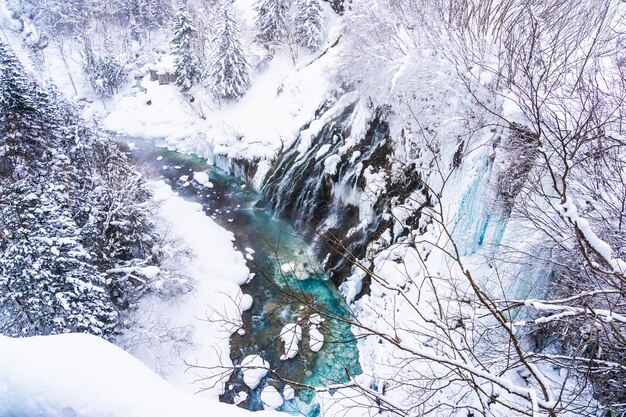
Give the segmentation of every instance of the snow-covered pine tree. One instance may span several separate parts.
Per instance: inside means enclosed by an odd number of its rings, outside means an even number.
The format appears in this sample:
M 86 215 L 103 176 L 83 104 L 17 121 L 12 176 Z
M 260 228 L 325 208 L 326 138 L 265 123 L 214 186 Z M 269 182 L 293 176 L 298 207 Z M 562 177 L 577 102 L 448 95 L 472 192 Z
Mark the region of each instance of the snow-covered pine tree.
M 123 83 L 127 74 L 124 70 L 124 66 L 117 60 L 108 47 L 103 56 L 97 56 L 88 39 L 85 43 L 83 55 L 83 68 L 95 92 L 102 97 L 110 97 L 114 95 L 118 89 Z
M 296 9 L 294 18 L 295 28 L 294 38 L 297 44 L 312 51 L 319 49 L 323 40 L 323 27 L 324 25 L 322 8 L 319 0 L 296 0 Z
M 178 76 L 176 83 L 183 91 L 189 90 L 201 77 L 201 71 L 199 61 L 193 47 L 193 40 L 197 34 L 197 30 L 191 22 L 191 19 L 184 7 L 180 7 L 175 16 L 175 22 L 173 30 L 174 34 L 170 44 L 172 48 L 172 52 L 176 55 L 175 64 L 176 72 Z
M 255 6 L 257 13 L 257 19 L 256 23 L 258 32 L 258 38 L 260 42 L 270 46 L 278 43 L 287 36 L 287 24 L 289 8 L 288 0 L 257 0 Z
M 12 336 L 62 333 L 70 331 L 87 332 L 104 336 L 118 325 L 118 312 L 106 289 L 106 278 L 90 261 L 90 255 L 81 242 L 80 231 L 72 217 L 70 202 L 67 190 L 56 181 L 48 183 L 29 178 L 20 180 L 2 189 L 11 199 L 0 207 L 1 223 L 6 233 L 7 242 L 1 245 L 2 253 L 0 260 L 0 310 L 12 318 L 2 330 Z
M 32 80 L 10 49 L 0 41 L 0 333 L 23 336 L 78 331 L 110 337 L 121 327 L 119 311 L 132 308 L 139 297 L 151 288 L 147 277 L 108 273 L 109 269 L 152 265 L 156 262 L 155 253 L 157 238 L 150 217 L 149 194 L 140 175 L 132 170 L 125 155 L 108 138 L 96 135 L 84 126 L 72 107 L 65 104 L 56 90 L 44 90 Z
M 46 109 L 47 104 L 45 98 L 33 89 L 33 83 L 22 66 L 8 46 L 0 41 L 0 179 L 5 175 L 15 175 L 24 176 L 28 172 L 31 160 L 48 160 L 50 156 L 50 150 L 55 146 L 47 136 L 52 126 L 53 121 L 49 119 L 44 122 L 42 114 Z
M 242 47 L 239 40 L 239 32 L 236 23 L 230 13 L 228 6 L 224 6 L 222 13 L 222 17 L 217 34 L 216 45 L 212 55 L 212 60 L 209 73 L 210 90 L 219 98 L 227 100 L 235 100 L 244 95 L 248 88 L 250 83 L 249 72 L 249 65 L 247 61 Z
M 133 22 L 135 33 L 143 32 L 144 35 L 149 31 L 164 27 L 172 16 L 172 4 L 171 0 L 119 0 L 119 10 L 120 20 L 128 23 Z

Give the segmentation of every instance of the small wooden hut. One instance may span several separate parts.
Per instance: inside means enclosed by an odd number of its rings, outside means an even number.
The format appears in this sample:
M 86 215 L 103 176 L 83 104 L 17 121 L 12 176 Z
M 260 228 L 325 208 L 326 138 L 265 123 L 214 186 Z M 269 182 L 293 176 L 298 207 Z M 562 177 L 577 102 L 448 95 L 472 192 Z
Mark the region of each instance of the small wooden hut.
M 173 59 L 167 59 L 171 57 L 168 57 L 157 64 L 153 66 L 149 69 L 150 77 L 150 81 L 158 81 L 160 85 L 165 85 L 175 83 L 178 77 L 175 69 Z

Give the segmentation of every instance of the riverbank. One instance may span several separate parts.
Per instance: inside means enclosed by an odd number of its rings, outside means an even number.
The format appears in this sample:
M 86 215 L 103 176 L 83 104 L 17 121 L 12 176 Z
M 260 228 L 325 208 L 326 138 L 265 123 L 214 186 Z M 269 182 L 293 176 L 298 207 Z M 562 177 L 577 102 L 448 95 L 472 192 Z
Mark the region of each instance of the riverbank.
M 189 368 L 190 364 L 211 367 L 229 363 L 229 336 L 237 329 L 236 324 L 240 322 L 242 293 L 239 286 L 248 280 L 249 272 L 242 253 L 235 250 L 233 244 L 233 235 L 205 214 L 201 205 L 188 201 L 177 195 L 164 181 L 154 179 L 150 185 L 159 208 L 158 215 L 163 235 L 175 243 L 171 246 L 182 252 L 168 260 L 164 267 L 183 278 L 191 280 L 189 292 L 181 295 L 174 295 L 169 299 L 158 294 L 152 294 L 143 298 L 131 318 L 132 324 L 118 340 L 119 344 L 151 368 L 179 387 L 189 391 L 206 390 L 206 395 L 216 398 L 223 392 L 225 377 L 213 379 L 206 384 L 196 381 L 207 375 Z M 222 323 L 213 320 L 215 312 L 228 318 L 233 326 L 227 327 Z
M 288 380 L 315 387 L 347 382 L 346 374 L 359 375 L 358 351 L 348 324 L 335 320 L 314 319 L 315 311 L 327 311 L 336 317 L 347 316 L 348 310 L 339 293 L 323 272 L 307 241 L 298 235 L 289 225 L 258 200 L 260 196 L 247 185 L 196 156 L 176 152 L 161 146 L 161 141 L 121 138 L 122 143 L 129 140 L 130 155 L 137 165 L 159 180 L 155 189 L 156 198 L 163 201 L 164 223 L 173 225 L 171 235 L 182 235 L 181 246 L 187 243 L 196 252 L 185 269 L 190 270 L 197 283 L 194 296 L 184 295 L 174 303 L 165 302 L 162 309 L 158 299 L 149 299 L 137 312 L 142 317 L 144 311 L 157 311 L 159 315 L 147 314 L 148 323 L 139 322 L 139 331 L 157 322 L 175 329 L 185 328 L 185 322 L 196 322 L 192 336 L 199 349 L 188 345 L 182 355 L 169 347 L 169 341 L 153 347 L 147 343 L 136 353 L 150 366 L 157 369 L 167 367 L 167 355 L 162 355 L 163 351 L 181 355 L 179 362 L 193 363 L 188 358 L 194 352 L 198 353 L 197 363 L 204 367 L 190 372 L 203 381 L 193 385 L 188 372 L 182 375 L 182 387 L 200 389 L 209 383 L 228 381 L 226 390 L 211 389 L 212 394 L 223 393 L 221 400 L 238 403 L 247 409 L 256 410 L 266 407 L 260 396 L 265 388 L 272 386 L 282 392 L 290 391 L 283 380 Z M 240 290 L 231 288 L 230 283 L 243 284 L 244 272 L 228 278 L 226 290 L 221 290 L 221 274 L 233 274 L 229 269 L 222 273 L 223 264 L 215 267 L 215 261 L 228 259 L 228 255 L 215 257 L 223 248 L 212 249 L 214 245 L 234 247 L 238 258 L 243 253 L 252 278 L 242 285 L 244 296 Z M 245 385 L 241 372 L 231 372 L 232 364 L 238 365 L 249 355 L 261 355 L 269 364 L 273 372 L 253 389 Z M 282 409 L 311 416 L 319 413 L 319 406 L 310 390 L 296 388 L 294 397 L 288 396 Z M 303 329 L 302 340 L 296 345 L 295 357 L 283 360 L 284 349 L 281 339 L 284 327 L 296 323 Z M 205 242 L 212 235 L 218 236 L 227 229 L 230 240 Z M 202 301 L 212 312 L 207 323 L 202 323 Z M 170 366 L 173 380 L 185 369 Z M 218 327 L 221 332 L 196 332 L 207 327 Z M 189 304 L 183 311 L 172 311 L 172 305 Z M 221 355 L 210 354 L 206 347 L 212 345 Z M 230 358 L 224 354 L 231 334 Z M 129 331 L 132 338 L 137 332 L 135 324 Z M 158 363 L 153 360 L 154 352 L 160 357 Z M 322 339 L 316 344 L 311 344 L 312 338 Z M 200 268 L 193 267 L 199 257 Z M 234 259 L 236 267 L 241 259 Z M 213 228 L 224 228 L 216 233 Z

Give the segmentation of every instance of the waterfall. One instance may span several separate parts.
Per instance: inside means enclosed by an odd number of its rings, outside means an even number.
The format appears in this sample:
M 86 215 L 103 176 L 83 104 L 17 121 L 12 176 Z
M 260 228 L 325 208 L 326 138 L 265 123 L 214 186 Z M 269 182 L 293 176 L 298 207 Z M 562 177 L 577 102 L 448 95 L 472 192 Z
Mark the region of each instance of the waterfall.
M 330 276 L 337 285 L 350 273 L 351 263 L 345 256 L 347 252 L 358 259 L 364 256 L 367 243 L 375 236 L 384 230 L 385 222 L 381 219 L 385 206 L 377 197 L 368 192 L 366 177 L 374 172 L 383 172 L 391 151 L 389 129 L 381 114 L 376 114 L 368 123 L 363 133 L 354 129 L 354 121 L 358 120 L 363 109 L 353 103 L 334 113 L 317 131 L 306 126 L 292 145 L 282 153 L 265 178 L 261 191 L 264 198 L 273 209 L 292 221 L 295 228 L 312 234 L 320 249 L 321 258 L 326 258 L 325 268 Z

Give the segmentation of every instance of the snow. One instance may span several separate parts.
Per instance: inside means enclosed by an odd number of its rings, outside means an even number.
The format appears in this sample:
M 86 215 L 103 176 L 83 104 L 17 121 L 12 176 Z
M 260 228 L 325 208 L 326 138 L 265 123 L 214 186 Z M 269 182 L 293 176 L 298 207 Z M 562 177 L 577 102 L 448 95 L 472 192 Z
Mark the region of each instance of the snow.
M 209 175 L 205 172 L 195 172 L 193 175 L 193 179 L 200 184 L 205 186 L 208 188 L 212 188 L 212 185 L 209 180 Z
M 244 391 L 240 391 L 235 395 L 234 400 L 233 399 L 235 405 L 237 405 L 247 400 L 248 396 L 248 393 Z
M 325 76 L 328 69 L 339 64 L 335 50 L 316 60 L 314 55 L 304 54 L 294 63 L 288 53 L 281 49 L 267 66 L 254 69 L 252 87 L 240 101 L 219 106 L 200 90 L 192 90 L 193 103 L 172 85 L 161 86 L 145 77 L 139 83 L 145 92 L 122 92 L 102 110 L 96 102 L 89 111 L 101 113 L 106 128 L 133 136 L 162 139 L 174 148 L 212 159 L 217 155 L 232 158 L 260 159 L 252 185 L 259 189 L 276 153 L 290 144 L 304 124 L 311 123 L 302 133 L 301 150 L 307 150 L 327 121 L 357 99 L 356 93 L 345 95 L 319 119 L 314 119 L 318 105 L 331 96 L 333 85 Z M 192 261 L 183 263 L 182 272 L 196 281 L 195 290 L 173 301 L 153 297 L 143 300 L 137 313 L 135 330 L 124 335 L 120 342 L 136 356 L 184 389 L 197 391 L 192 382 L 206 373 L 184 372 L 184 361 L 210 366 L 230 364 L 228 337 L 234 331 L 242 332 L 240 314 L 252 305 L 252 297 L 241 293 L 238 285 L 250 279 L 243 256 L 232 248 L 232 235 L 213 223 L 198 206 L 186 204 L 163 185 L 157 185 L 157 198 L 164 200 L 159 217 L 195 254 Z M 437 372 L 437 363 L 447 360 L 402 327 L 427 326 L 411 309 L 416 306 L 424 317 L 439 319 L 430 309 L 435 304 L 422 272 L 425 267 L 434 272 L 456 273 L 427 243 L 436 241 L 438 230 L 430 224 L 421 236 L 408 236 L 401 246 L 390 246 L 403 229 L 411 207 L 393 208 L 394 226 L 381 235 L 371 266 L 386 282 L 371 284 L 371 291 L 353 304 L 358 319 L 372 328 L 391 334 L 387 318 L 399 318 L 400 340 Z M 463 124 L 477 117 L 484 126 L 491 122 L 469 105 L 464 88 L 459 94 L 459 79 L 433 57 L 419 59 L 414 49 L 391 61 L 389 71 L 380 71 L 390 82 L 379 85 L 384 97 L 377 101 L 392 105 L 396 113 L 390 121 L 394 138 L 406 125 L 405 108 L 392 101 L 391 95 L 412 97 L 418 119 L 437 140 L 441 166 L 447 166 L 466 128 Z M 466 265 L 474 267 L 479 263 L 481 226 L 490 227 L 487 240 L 494 242 L 494 222 L 487 221 L 490 207 L 485 190 L 492 184 L 488 151 L 492 134 L 475 130 L 476 143 L 465 145 L 476 149 L 449 178 L 449 187 L 438 197 L 445 202 L 446 223 L 454 226 L 455 233 L 464 235 L 459 241 Z M 386 175 L 359 165 L 353 169 L 366 180 L 365 190 L 345 183 L 333 184 L 333 194 L 340 202 L 358 207 L 361 229 L 373 223 L 375 201 L 385 193 Z M 337 155 L 326 155 L 331 145 L 324 145 L 315 156 L 328 176 L 335 176 L 343 155 L 349 155 L 352 166 L 361 153 L 352 150 L 369 127 L 377 98 L 359 101 L 351 122 L 351 133 Z M 359 339 L 360 358 L 366 373 L 395 380 L 402 354 L 372 338 Z M 614 271 L 624 273 L 626 263 L 614 257 L 613 249 L 596 235 L 587 220 L 579 216 L 570 197 L 560 213 L 574 224 L 589 243 Z M 269 365 L 259 355 L 245 357 L 244 382 L 252 388 L 268 373 Z M 296 357 L 302 330 L 295 322 L 285 326 L 280 335 L 285 347 L 284 359 Z M 480 370 L 477 375 L 538 402 L 535 391 L 519 386 L 507 375 L 498 378 Z M 525 122 L 514 94 L 505 92 L 498 111 L 511 121 Z M 357 269 L 340 287 L 350 304 L 361 291 L 364 272 Z M 68 84 L 66 72 L 54 48 L 48 48 L 46 57 L 57 84 Z M 314 352 L 322 348 L 325 339 L 319 328 L 322 318 L 310 316 L 309 347 Z M 244 27 L 252 28 L 251 0 L 237 0 Z M 289 261 L 280 266 L 281 273 L 308 277 L 302 264 Z M 410 145 L 423 144 L 408 134 L 404 149 L 395 149 L 397 154 L 411 160 Z M 399 386 L 387 394 L 387 399 L 405 401 L 411 394 Z M 228 324 L 205 321 L 212 308 L 228 317 Z M 192 343 L 181 347 L 173 342 L 162 342 L 162 336 L 173 333 Z M 194 181 L 212 187 L 206 173 L 193 173 Z M 602 320 L 624 320 L 623 316 L 600 311 Z M 171 68 L 171 56 L 166 56 L 153 67 Z M 268 392 L 268 407 L 278 403 L 279 393 Z M 511 242 L 521 238 L 512 227 L 505 235 Z M 448 362 L 451 366 L 477 373 L 462 362 Z M 435 276 L 439 291 L 449 297 L 448 289 Z M 208 392 L 215 397 L 223 388 L 223 381 Z M 403 290 L 415 306 L 396 297 Z M 436 395 L 444 401 L 455 401 L 445 396 L 456 387 Z M 486 73 L 478 73 L 480 83 L 491 82 Z M 85 96 L 85 86 L 79 83 L 77 97 Z M 550 310 L 543 303 L 528 304 L 537 309 Z M 293 397 L 293 388 L 283 390 L 284 398 Z M 247 394 L 240 391 L 235 401 L 245 401 Z M 437 191 L 437 179 L 430 178 L 429 186 Z M 483 261 L 476 270 L 489 274 Z M 411 238 L 423 242 L 410 249 Z M 153 331 L 156 322 L 166 330 Z M 153 271 L 144 276 L 157 276 L 161 271 Z M 580 313 L 575 308 L 565 314 Z M 354 414 L 364 414 L 355 407 Z
M 84 334 L 64 334 L 53 336 L 45 336 L 15 339 L 0 336 L 0 415 L 20 417 L 42 416 L 51 417 L 154 417 L 224 415 L 236 417 L 251 416 L 249 411 L 184 392 L 166 382 L 146 366 L 119 348 L 97 337 Z M 271 412 L 261 412 L 258 416 L 280 416 Z
M 162 270 L 158 267 L 153 265 L 145 267 L 139 268 L 138 267 L 137 271 L 139 274 L 149 279 L 155 279 L 161 271 Z
M 338 165 L 341 161 L 341 156 L 336 154 L 330 156 L 324 160 L 324 173 L 331 176 L 336 174 Z
M 302 337 L 302 330 L 301 326 L 295 323 L 287 323 L 282 329 L 280 333 L 280 337 L 284 344 L 285 353 L 279 358 L 282 360 L 287 360 L 292 358 L 296 356 L 299 350 L 298 345 Z
M 314 325 L 320 325 L 324 320 L 321 316 L 320 314 L 315 313 L 309 317 L 309 322 Z
M 240 366 L 243 370 L 243 375 L 244 383 L 251 389 L 255 389 L 259 384 L 262 379 L 266 376 L 269 371 L 269 363 L 260 356 L 258 355 L 247 355 L 242 361 Z
M 289 263 L 285 263 L 280 266 L 280 270 L 282 274 L 293 274 L 296 268 L 295 262 L 287 262 Z
M 194 103 L 184 100 L 173 85 L 160 85 L 145 78 L 141 83 L 146 92 L 131 96 L 122 96 L 115 99 L 114 108 L 105 118 L 103 124 L 108 129 L 135 137 L 164 138 L 167 144 L 183 151 L 194 152 L 211 160 L 213 155 L 218 153 L 234 157 L 254 157 L 269 158 L 285 143 L 289 143 L 297 134 L 300 127 L 313 118 L 314 112 L 328 94 L 329 85 L 322 76 L 330 58 L 326 57 L 317 65 L 302 67 L 295 66 L 287 56 L 277 55 L 266 69 L 253 75 L 253 85 L 242 99 L 235 103 L 225 103 L 220 107 L 213 106 L 205 92 L 194 91 Z M 205 121 L 197 117 L 200 110 L 204 112 Z
M 261 399 L 265 407 L 263 408 L 273 410 L 280 407 L 283 403 L 283 398 L 275 387 L 269 385 L 262 390 L 261 395 Z
M 324 342 L 324 336 L 319 330 L 316 325 L 311 325 L 309 332 L 310 339 L 309 344 L 310 349 L 314 352 L 318 352 L 322 349 Z
M 187 364 L 196 364 L 208 367 L 231 363 L 229 343 L 230 335 L 241 328 L 241 311 L 240 302 L 244 303 L 251 301 L 241 293 L 239 286 L 248 280 L 249 272 L 242 254 L 233 248 L 233 235 L 216 223 L 204 213 L 201 204 L 185 201 L 182 197 L 176 196 L 170 187 L 162 181 L 155 181 L 150 184 L 155 200 L 159 202 L 158 219 L 156 223 L 160 225 L 168 239 L 175 240 L 178 247 L 190 249 L 191 258 L 184 254 L 162 265 L 164 269 L 189 277 L 195 289 L 172 299 L 164 298 L 156 294 L 147 295 L 140 301 L 137 309 L 130 317 L 134 324 L 118 338 L 117 343 L 168 380 L 184 390 L 195 392 L 206 385 L 205 395 L 215 397 L 222 393 L 228 375 L 214 376 L 207 370 L 188 369 Z M 146 267 L 137 269 L 144 274 L 159 274 L 155 268 Z M 214 378 L 204 383 L 195 381 L 209 376 Z
M 613 256 L 614 251 L 608 243 L 603 240 L 595 233 L 588 220 L 580 216 L 577 208 L 573 201 L 572 196 L 567 196 L 566 201 L 561 206 L 561 212 L 564 217 L 568 218 L 571 223 L 576 227 L 586 242 L 592 249 L 596 253 L 606 262 L 613 271 L 621 275 L 626 274 L 626 261 Z
M 273 59 L 266 65 L 255 69 L 251 74 L 252 82 L 251 87 L 239 101 L 217 105 L 203 88 L 194 88 L 188 92 L 189 96 L 183 96 L 174 85 L 163 85 L 150 81 L 147 74 L 140 82 L 141 91 L 133 94 L 121 94 L 113 99 L 111 104 L 104 114 L 103 126 L 107 129 L 135 137 L 155 139 L 163 138 L 168 145 L 181 151 L 192 152 L 213 161 L 213 155 L 225 155 L 231 158 L 240 158 L 270 160 L 281 147 L 288 146 L 297 136 L 301 127 L 315 118 L 315 113 L 321 103 L 332 95 L 333 84 L 326 79 L 329 69 L 336 66 L 337 48 L 333 48 L 320 57 L 303 49 L 295 64 L 289 49 L 279 49 Z M 241 21 L 243 35 L 255 33 L 253 8 L 248 0 L 238 0 L 235 5 Z M 335 38 L 341 20 L 324 4 L 329 30 Z M 172 57 L 167 55 L 150 67 L 171 67 Z M 253 68 L 260 58 L 252 53 L 251 60 Z M 188 97 L 193 96 L 193 103 Z
M 330 149 L 331 149 L 331 145 L 329 144 L 325 144 L 320 147 L 315 156 L 315 160 L 319 160 L 321 158 L 326 154 L 327 154 Z
M 243 294 L 242 298 L 240 303 L 242 311 L 246 311 L 250 309 L 252 306 L 253 302 L 253 298 L 251 295 L 247 294 Z
M 283 398 L 288 401 L 294 399 L 295 397 L 295 391 L 293 387 L 291 385 L 287 384 L 286 384 L 283 389 Z
M 16 31 L 20 29 L 20 21 L 14 20 L 11 13 L 7 8 L 4 2 L 0 2 L 0 27 L 7 28 L 5 29 Z
M 308 267 L 302 262 L 289 261 L 285 263 L 280 266 L 280 270 L 281 274 L 286 275 L 292 275 L 300 280 L 304 280 L 310 278 L 310 271 Z

